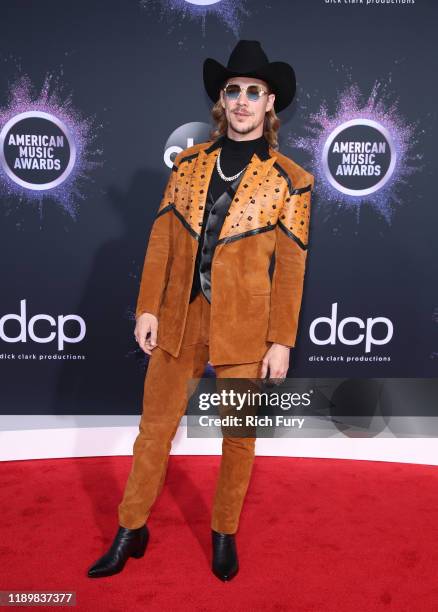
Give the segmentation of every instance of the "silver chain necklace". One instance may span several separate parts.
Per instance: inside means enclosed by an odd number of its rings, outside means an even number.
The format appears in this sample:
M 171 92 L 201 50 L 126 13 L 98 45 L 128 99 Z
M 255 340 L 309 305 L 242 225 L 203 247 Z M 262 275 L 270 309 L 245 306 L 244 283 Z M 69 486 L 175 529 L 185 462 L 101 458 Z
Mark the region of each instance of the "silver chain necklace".
M 229 182 L 235 180 L 246 168 L 248 164 L 239 172 L 233 176 L 229 177 L 225 176 L 220 166 L 220 157 L 222 150 L 222 148 L 219 152 L 216 163 L 217 170 L 220 176 L 224 181 L 228 181 Z

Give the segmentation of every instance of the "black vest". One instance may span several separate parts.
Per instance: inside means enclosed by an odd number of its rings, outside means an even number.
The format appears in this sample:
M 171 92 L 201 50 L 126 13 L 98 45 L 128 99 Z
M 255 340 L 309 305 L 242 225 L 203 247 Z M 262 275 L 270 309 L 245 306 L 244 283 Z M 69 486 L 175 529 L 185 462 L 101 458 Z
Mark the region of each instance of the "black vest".
M 243 177 L 244 171 L 233 182 L 223 181 L 219 174 L 215 165 L 209 185 L 197 253 L 191 292 L 189 301 L 191 302 L 201 290 L 209 302 L 211 302 L 211 263 L 222 226 L 235 193 Z M 249 141 L 237 142 L 233 140 L 230 144 L 233 149 L 233 156 L 226 161 L 240 165 L 236 169 L 229 171 L 227 167 L 221 164 L 226 175 L 237 173 L 242 167 L 247 165 L 252 157 L 253 153 L 261 148 L 267 147 L 267 140 L 263 136 Z M 229 142 L 228 137 L 221 137 L 225 141 L 224 148 Z M 225 148 L 224 152 L 225 156 L 227 152 Z
M 206 205 L 195 265 L 190 302 L 194 299 L 201 289 L 209 302 L 211 302 L 211 264 L 218 239 L 231 202 L 244 173 L 241 173 L 222 194 L 215 202 L 212 193 L 212 188 L 208 190 Z

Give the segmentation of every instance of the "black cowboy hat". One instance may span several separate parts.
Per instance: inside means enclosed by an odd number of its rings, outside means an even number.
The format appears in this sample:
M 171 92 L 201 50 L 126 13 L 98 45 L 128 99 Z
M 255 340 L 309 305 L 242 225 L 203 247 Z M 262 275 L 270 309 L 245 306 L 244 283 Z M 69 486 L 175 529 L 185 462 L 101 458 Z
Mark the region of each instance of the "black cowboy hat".
M 293 100 L 296 90 L 296 79 L 294 69 L 287 63 L 279 61 L 269 62 L 266 54 L 263 50 L 259 41 L 253 40 L 239 40 L 231 54 L 226 67 L 221 64 L 213 58 L 207 58 L 203 65 L 203 79 L 206 90 L 211 100 L 216 104 L 220 95 L 220 90 L 226 80 L 231 77 L 244 76 L 259 78 L 268 83 L 275 95 L 274 109 L 277 113 L 287 107 Z

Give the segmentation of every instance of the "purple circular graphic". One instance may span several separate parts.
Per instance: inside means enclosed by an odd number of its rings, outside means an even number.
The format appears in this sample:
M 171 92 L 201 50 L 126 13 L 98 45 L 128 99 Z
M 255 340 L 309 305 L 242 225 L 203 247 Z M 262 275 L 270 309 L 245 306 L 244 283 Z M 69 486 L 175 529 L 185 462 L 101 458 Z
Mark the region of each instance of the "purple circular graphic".
M 368 119 L 357 118 L 343 123 L 335 128 L 329 135 L 324 145 L 322 159 L 324 172 L 327 179 L 337 190 L 345 194 L 355 196 L 369 195 L 382 188 L 391 177 L 395 167 L 396 159 L 395 148 L 389 131 L 376 121 Z
M 221 1 L 222 0 L 187 0 L 185 1 L 196 5 L 205 6 L 215 4 Z
M 48 190 L 56 187 L 65 181 L 73 169 L 76 158 L 76 149 L 74 141 L 66 125 L 58 117 L 42 111 L 28 111 L 13 116 L 4 126 L 0 133 L 0 165 L 11 180 L 21 186 L 34 191 Z

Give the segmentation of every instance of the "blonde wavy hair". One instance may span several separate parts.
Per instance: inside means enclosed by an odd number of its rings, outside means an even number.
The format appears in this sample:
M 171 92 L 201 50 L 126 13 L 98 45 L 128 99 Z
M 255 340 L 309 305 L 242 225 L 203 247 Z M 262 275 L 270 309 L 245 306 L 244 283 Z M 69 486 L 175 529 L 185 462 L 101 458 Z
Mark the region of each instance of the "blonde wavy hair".
M 278 150 L 278 133 L 281 121 L 273 108 L 265 114 L 263 133 L 270 146 L 275 150 Z M 227 133 L 228 123 L 224 109 L 221 104 L 220 96 L 218 100 L 211 109 L 211 114 L 215 127 L 213 127 L 210 133 L 210 139 L 215 140 L 219 137 Z M 270 94 L 272 91 L 268 84 L 268 90 Z

